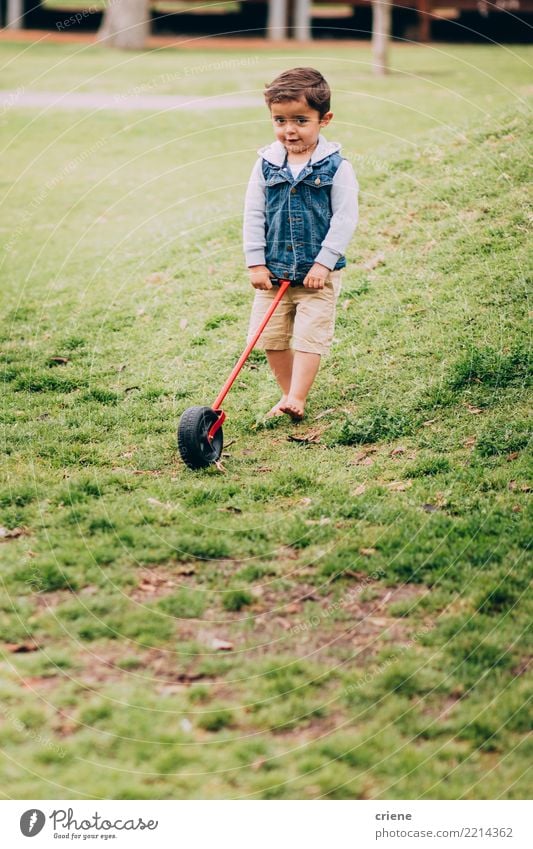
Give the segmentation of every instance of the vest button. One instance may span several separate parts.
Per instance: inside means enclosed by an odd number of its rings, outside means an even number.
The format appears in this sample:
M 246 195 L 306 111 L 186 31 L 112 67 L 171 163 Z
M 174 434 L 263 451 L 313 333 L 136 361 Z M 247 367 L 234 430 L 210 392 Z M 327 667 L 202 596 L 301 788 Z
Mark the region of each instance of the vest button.
M 297 190 L 294 186 L 292 189 L 291 187 L 291 194 L 296 194 Z

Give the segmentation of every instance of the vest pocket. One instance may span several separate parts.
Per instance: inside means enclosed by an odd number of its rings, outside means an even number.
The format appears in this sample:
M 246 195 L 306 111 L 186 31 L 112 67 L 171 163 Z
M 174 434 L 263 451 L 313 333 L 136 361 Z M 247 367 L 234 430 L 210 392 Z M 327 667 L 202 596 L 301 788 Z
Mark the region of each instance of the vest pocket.
M 270 187 L 278 185 L 282 183 L 288 183 L 287 179 L 285 176 L 278 173 L 274 173 L 265 181 L 266 187 Z
M 333 176 L 327 173 L 318 173 L 314 172 L 302 180 L 302 183 L 316 190 L 319 190 L 323 188 L 330 188 L 333 182 Z

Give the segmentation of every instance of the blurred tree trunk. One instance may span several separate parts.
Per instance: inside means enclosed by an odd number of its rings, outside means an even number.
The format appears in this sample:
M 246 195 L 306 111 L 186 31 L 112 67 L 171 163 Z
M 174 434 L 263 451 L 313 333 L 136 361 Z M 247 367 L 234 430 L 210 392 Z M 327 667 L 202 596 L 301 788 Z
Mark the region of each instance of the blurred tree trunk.
M 299 41 L 307 41 L 311 39 L 311 4 L 310 0 L 295 0 L 294 23 L 294 38 Z
M 98 34 L 98 40 L 108 46 L 126 49 L 141 49 L 145 46 L 150 30 L 150 21 L 149 0 L 108 0 Z
M 288 13 L 287 0 L 269 0 L 267 30 L 267 35 L 270 40 L 281 40 L 287 38 L 287 21 Z
M 392 4 L 387 0 L 372 0 L 372 47 L 373 69 L 374 74 L 379 75 L 384 75 L 388 73 L 388 51 L 390 40 L 392 16 Z
M 6 27 L 10 29 L 20 29 L 23 27 L 24 5 L 23 0 L 7 0 L 6 17 Z

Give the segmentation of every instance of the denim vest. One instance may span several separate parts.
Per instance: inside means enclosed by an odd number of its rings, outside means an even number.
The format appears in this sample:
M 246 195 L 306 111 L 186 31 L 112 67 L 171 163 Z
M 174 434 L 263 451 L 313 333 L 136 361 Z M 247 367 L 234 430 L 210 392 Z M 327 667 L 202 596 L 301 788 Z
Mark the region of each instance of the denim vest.
M 282 166 L 275 165 L 266 160 L 262 159 L 262 169 L 265 180 L 266 243 L 265 262 L 270 271 L 277 277 L 301 283 L 312 266 L 329 229 L 332 215 L 331 202 L 331 189 L 334 176 L 343 158 L 336 152 L 313 164 L 307 163 L 295 179 L 287 163 L 287 156 Z M 339 257 L 334 270 L 345 267 L 346 261 L 344 257 Z

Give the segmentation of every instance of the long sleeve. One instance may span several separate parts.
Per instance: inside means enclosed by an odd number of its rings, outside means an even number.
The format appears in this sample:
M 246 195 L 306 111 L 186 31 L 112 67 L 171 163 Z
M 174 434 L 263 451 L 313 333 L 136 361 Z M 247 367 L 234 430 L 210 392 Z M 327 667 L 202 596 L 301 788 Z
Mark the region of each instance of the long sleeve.
M 332 216 L 329 229 L 321 245 L 321 249 L 316 257 L 315 261 L 332 270 L 341 255 L 343 256 L 356 228 L 358 220 L 358 183 L 351 164 L 344 159 L 335 174 L 332 185 L 331 194 Z
M 265 264 L 265 250 L 266 246 L 265 227 L 265 182 L 262 170 L 262 160 L 258 159 L 251 173 L 245 197 L 243 229 L 243 245 L 247 267 Z

